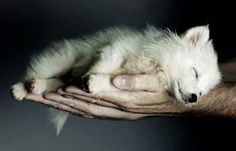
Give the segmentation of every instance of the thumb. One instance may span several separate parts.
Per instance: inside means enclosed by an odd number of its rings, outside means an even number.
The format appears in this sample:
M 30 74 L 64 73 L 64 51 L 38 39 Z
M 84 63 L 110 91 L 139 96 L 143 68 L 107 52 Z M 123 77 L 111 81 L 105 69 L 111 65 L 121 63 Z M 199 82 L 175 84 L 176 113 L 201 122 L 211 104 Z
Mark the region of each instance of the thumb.
M 163 82 L 160 77 L 160 74 L 141 74 L 137 75 L 123 75 L 117 76 L 113 79 L 113 83 L 117 88 L 125 90 L 142 91 L 159 91 L 164 89 L 163 85 L 162 87 L 162 82 Z

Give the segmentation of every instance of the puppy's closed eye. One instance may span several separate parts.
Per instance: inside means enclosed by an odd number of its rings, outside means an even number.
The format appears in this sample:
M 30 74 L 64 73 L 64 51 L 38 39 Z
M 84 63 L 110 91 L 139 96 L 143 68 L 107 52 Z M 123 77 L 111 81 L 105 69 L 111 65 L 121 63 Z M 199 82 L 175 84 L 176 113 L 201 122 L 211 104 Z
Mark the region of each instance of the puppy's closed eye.
M 195 74 L 195 78 L 198 79 L 199 79 L 199 75 L 196 69 L 197 68 L 193 68 L 193 70 Z

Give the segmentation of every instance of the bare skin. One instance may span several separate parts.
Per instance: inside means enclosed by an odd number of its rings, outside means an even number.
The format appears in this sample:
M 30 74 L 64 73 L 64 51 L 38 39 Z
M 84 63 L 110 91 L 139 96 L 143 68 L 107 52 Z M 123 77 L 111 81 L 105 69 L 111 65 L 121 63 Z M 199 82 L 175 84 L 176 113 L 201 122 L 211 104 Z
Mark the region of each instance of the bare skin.
M 134 120 L 146 117 L 160 115 L 192 115 L 201 116 L 205 115 L 227 117 L 232 118 L 236 118 L 236 83 L 223 83 L 219 85 L 204 96 L 196 103 L 191 105 L 187 105 L 175 101 L 163 90 L 161 90 L 157 83 L 155 76 L 151 75 L 147 75 L 126 75 L 115 77 L 113 80 L 113 84 L 118 88 L 124 90 L 118 93 L 108 94 L 103 94 L 101 99 L 96 98 L 91 94 L 85 92 L 74 86 L 69 86 L 64 89 L 60 89 L 56 92 L 47 93 L 43 95 L 27 94 L 26 99 L 41 103 L 73 113 L 82 116 L 90 118 L 106 118 L 121 119 Z M 235 81 L 236 70 L 234 70 L 236 66 L 236 62 L 235 60 L 221 65 L 223 76 L 225 81 Z M 127 92 L 130 97 L 124 97 Z

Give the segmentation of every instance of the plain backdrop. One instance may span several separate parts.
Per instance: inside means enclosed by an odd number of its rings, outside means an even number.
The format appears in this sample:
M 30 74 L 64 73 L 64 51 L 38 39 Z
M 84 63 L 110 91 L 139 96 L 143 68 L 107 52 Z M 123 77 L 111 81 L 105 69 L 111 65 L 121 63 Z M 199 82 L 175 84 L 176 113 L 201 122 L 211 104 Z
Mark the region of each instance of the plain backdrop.
M 102 151 L 174 151 L 221 150 L 236 150 L 235 144 L 236 128 L 236 121 L 231 119 L 203 117 L 156 117 L 135 121 L 125 121 L 88 119 L 75 116 L 70 117 L 59 137 L 56 137 L 55 130 L 47 118 L 47 111 L 48 107 L 28 101 L 18 103 L 11 98 L 9 91 L 10 86 L 19 80 L 23 75 L 27 64 L 31 55 L 40 51 L 53 41 L 60 40 L 66 38 L 75 38 L 108 27 L 120 25 L 132 26 L 138 28 L 143 28 L 146 24 L 150 24 L 154 25 L 158 28 L 168 28 L 180 33 L 193 26 L 209 24 L 213 41 L 216 49 L 219 55 L 220 62 L 236 57 L 235 52 L 236 34 L 235 27 L 235 5 L 231 2 L 226 0 L 222 1 L 211 1 L 153 0 L 0 0 L 0 116 L 0 151 Z

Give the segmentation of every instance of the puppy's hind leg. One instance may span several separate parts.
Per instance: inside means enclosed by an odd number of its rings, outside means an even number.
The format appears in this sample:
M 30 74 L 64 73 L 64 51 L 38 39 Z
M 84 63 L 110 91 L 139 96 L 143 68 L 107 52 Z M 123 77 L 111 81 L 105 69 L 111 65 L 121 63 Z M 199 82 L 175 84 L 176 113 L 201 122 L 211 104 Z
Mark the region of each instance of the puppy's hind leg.
M 34 94 L 41 94 L 45 92 L 54 91 L 58 89 L 60 87 L 64 85 L 64 84 L 61 80 L 54 78 L 50 78 L 46 79 L 36 79 L 32 80 L 32 81 L 29 88 L 30 92 Z
M 48 88 L 52 90 L 52 88 L 58 87 L 62 82 L 57 81 L 53 80 L 47 80 L 45 79 L 50 79 L 53 77 L 59 77 L 65 73 L 71 68 L 74 63 L 76 59 L 75 51 L 73 49 L 70 45 L 70 43 L 66 41 L 63 42 L 57 43 L 56 43 L 50 47 L 40 54 L 32 58 L 30 64 L 27 69 L 26 75 L 24 77 L 22 81 L 12 86 L 11 91 L 14 98 L 14 99 L 18 100 L 22 100 L 28 92 L 32 92 L 38 94 L 45 92 Z
M 25 83 L 19 82 L 17 83 L 11 87 L 11 93 L 13 98 L 19 101 L 23 100 L 27 93 L 27 91 L 24 84 Z

